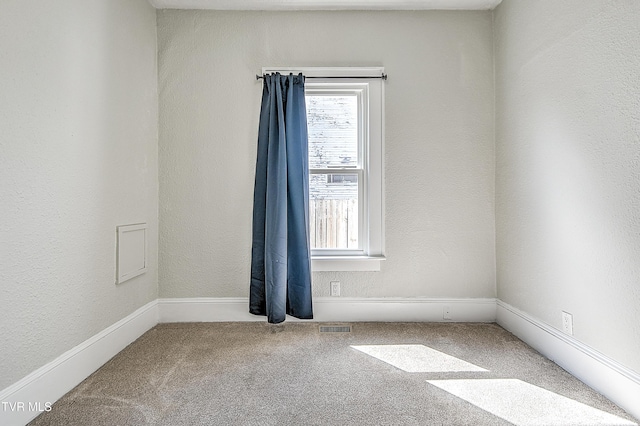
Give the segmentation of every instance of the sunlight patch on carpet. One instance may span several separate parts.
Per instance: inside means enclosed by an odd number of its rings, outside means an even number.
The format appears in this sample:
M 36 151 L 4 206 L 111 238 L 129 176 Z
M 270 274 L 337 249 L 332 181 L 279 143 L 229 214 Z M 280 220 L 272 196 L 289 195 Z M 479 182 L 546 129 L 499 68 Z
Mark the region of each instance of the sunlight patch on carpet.
M 380 360 L 404 371 L 413 373 L 418 372 L 484 372 L 489 371 L 475 365 L 423 345 L 354 345 L 350 347 Z
M 474 379 L 472 380 L 427 380 L 427 382 L 456 396 L 480 408 L 516 425 L 572 426 L 583 425 L 634 425 L 638 424 L 594 408 L 558 394 L 516 379 Z

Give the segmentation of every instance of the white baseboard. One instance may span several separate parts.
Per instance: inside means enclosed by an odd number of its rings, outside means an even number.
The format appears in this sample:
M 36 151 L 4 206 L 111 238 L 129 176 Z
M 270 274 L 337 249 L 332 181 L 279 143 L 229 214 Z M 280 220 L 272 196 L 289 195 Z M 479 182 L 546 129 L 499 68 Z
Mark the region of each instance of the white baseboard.
M 157 300 L 154 300 L 97 334 L 0 392 L 0 425 L 15 426 L 24 425 L 30 421 L 87 377 L 94 372 L 120 351 L 158 323 Z
M 567 371 L 624 409 L 636 418 L 640 418 L 640 375 L 590 347 L 529 315 L 506 303 L 499 300 L 497 302 L 496 322 L 548 358 L 555 362 Z
M 492 298 L 482 299 L 385 298 L 357 298 L 323 297 L 314 299 L 314 322 L 321 322 L 432 322 L 494 322 L 496 315 L 496 300 Z M 243 321 L 266 321 L 266 317 L 253 315 L 248 312 L 249 303 L 247 298 L 179 298 L 177 299 L 158 299 L 159 319 L 160 323 L 175 322 L 220 322 Z M 451 319 L 446 321 L 443 314 L 445 307 L 449 308 Z M 287 317 L 287 321 L 306 321 L 291 317 Z
M 497 299 L 361 298 L 324 297 L 314 299 L 314 322 L 495 322 L 511 332 L 578 378 L 635 416 L 640 419 L 640 375 L 573 338 Z M 54 402 L 99 368 L 112 357 L 159 322 L 199 322 L 266 321 L 265 317 L 248 314 L 248 298 L 182 298 L 154 300 L 121 320 L 0 392 L 0 401 L 7 403 L 6 409 L 0 405 L 0 425 L 25 425 L 46 408 L 45 404 Z M 24 408 L 11 411 L 8 404 L 24 403 Z M 446 307 L 452 319 L 446 321 L 443 314 Z M 304 321 L 289 317 L 286 321 Z

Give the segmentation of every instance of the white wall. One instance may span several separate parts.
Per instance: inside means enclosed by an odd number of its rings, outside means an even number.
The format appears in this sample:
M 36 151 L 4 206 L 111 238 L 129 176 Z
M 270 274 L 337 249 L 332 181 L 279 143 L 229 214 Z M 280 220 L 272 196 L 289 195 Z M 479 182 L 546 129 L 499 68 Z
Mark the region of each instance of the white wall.
M 386 261 L 381 272 L 314 273 L 314 295 L 328 296 L 330 279 L 341 279 L 343 296 L 374 297 L 495 297 L 494 214 L 493 68 L 491 12 L 232 12 L 159 10 L 158 15 L 160 115 L 160 297 L 219 297 L 248 295 L 251 234 L 251 215 L 261 84 L 254 79 L 263 66 L 384 66 L 389 76 L 386 86 Z
M 69 0 L 52 2 L 31 0 L 4 0 L 0 5 L 0 89 L 0 251 L 0 389 L 9 385 L 157 297 L 157 83 L 155 10 L 144 0 Z M 150 268 L 146 274 L 115 286 L 115 237 L 116 225 L 147 221 L 150 233 L 149 246 Z
M 496 145 L 497 157 L 496 198 L 498 296 L 502 300 L 559 329 L 562 309 L 573 314 L 575 338 L 640 373 L 640 79 L 637 74 L 640 69 L 640 2 L 632 0 L 610 1 L 526 1 L 505 0 L 495 11 L 496 90 Z

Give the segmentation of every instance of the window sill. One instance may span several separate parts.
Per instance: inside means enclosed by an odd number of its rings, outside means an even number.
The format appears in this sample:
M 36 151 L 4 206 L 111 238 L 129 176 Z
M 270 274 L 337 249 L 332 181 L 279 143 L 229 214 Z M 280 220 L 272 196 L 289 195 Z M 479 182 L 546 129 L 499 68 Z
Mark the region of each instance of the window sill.
M 329 271 L 380 271 L 381 262 L 387 259 L 382 256 L 321 256 L 312 257 L 312 272 Z

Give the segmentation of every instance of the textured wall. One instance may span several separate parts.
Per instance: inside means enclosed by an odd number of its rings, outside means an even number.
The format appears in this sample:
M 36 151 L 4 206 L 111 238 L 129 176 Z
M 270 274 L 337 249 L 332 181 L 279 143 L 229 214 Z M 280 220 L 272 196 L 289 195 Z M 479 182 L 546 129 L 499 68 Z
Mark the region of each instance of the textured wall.
M 157 297 L 157 95 L 155 10 L 144 0 L 67 0 L 52 2 L 29 0 L 4 0 L 0 5 L 0 178 L 0 371 L 0 389 L 4 388 Z M 118 224 L 148 221 L 150 267 L 148 273 L 120 285 L 115 285 L 115 231 Z
M 314 295 L 328 295 L 330 279 L 340 279 L 343 296 L 374 297 L 495 297 L 494 202 L 493 71 L 491 12 L 231 12 L 162 10 L 158 12 L 160 117 L 160 296 L 165 297 L 219 297 L 248 295 L 252 199 L 261 85 L 254 78 L 263 66 L 384 66 L 389 75 L 386 90 L 386 260 L 380 272 L 314 273 Z
M 574 335 L 578 339 L 640 373 L 640 77 L 640 2 L 633 0 L 607 1 L 521 1 L 505 0 L 495 13 L 497 171 L 496 198 L 498 297 L 561 330 L 561 309 L 574 315 Z

